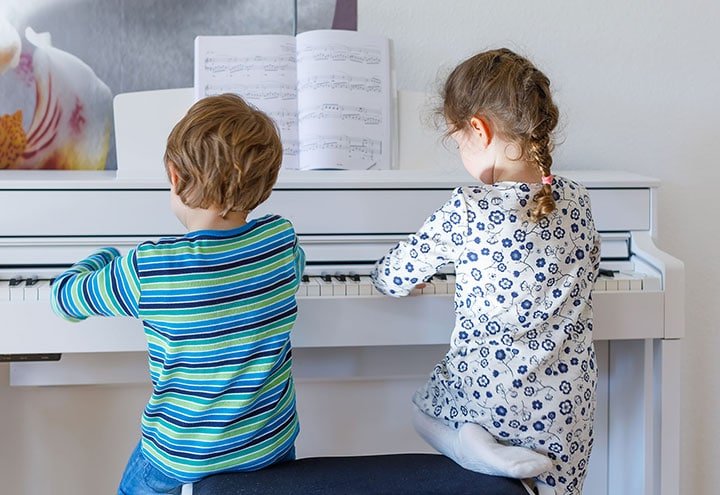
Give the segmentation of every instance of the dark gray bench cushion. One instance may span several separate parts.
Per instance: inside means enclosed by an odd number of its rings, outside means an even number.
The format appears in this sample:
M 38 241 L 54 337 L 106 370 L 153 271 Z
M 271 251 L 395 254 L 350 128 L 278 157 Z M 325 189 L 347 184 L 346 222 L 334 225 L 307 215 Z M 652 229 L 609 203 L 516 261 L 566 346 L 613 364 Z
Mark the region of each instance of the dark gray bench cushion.
M 211 476 L 195 484 L 193 488 L 193 495 L 309 495 L 319 494 L 336 495 L 528 495 L 518 480 L 489 476 L 465 470 L 444 456 L 429 454 L 397 454 L 371 456 L 306 458 L 275 465 L 259 471 L 244 473 L 228 473 Z

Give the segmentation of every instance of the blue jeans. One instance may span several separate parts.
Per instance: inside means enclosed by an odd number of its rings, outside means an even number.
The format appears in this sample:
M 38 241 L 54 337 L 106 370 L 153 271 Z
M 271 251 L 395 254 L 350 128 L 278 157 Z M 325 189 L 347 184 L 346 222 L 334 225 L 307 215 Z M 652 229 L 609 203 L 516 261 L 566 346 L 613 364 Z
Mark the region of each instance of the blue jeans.
M 120 483 L 118 490 L 118 495 L 180 495 L 182 490 L 183 483 L 168 476 L 153 466 L 143 455 L 141 449 L 140 441 L 131 455 Z M 275 463 L 290 461 L 295 459 L 295 448 L 291 447 L 288 452 L 279 458 Z

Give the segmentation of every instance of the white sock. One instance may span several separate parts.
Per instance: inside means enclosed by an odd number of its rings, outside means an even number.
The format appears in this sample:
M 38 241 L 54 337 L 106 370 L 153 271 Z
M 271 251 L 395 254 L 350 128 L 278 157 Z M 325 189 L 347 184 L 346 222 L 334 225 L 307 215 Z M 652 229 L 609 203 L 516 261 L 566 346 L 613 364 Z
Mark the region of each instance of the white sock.
M 481 426 L 473 423 L 464 423 L 460 429 L 453 428 L 425 414 L 416 406 L 414 410 L 413 421 L 415 428 L 423 439 L 441 453 L 447 456 L 466 469 L 486 474 L 520 479 L 533 477 L 552 468 L 552 462 L 548 457 L 523 447 L 506 446 L 497 442 L 494 437 Z
M 535 481 L 535 485 L 538 495 L 555 495 L 556 493 L 555 489 L 545 483 L 540 481 Z
M 523 447 L 515 446 L 507 446 L 500 443 L 486 430 L 480 425 L 473 423 L 464 423 L 459 430 L 459 443 L 461 451 L 466 460 L 464 467 L 474 471 L 520 479 L 534 477 L 552 468 L 552 461 L 546 456 Z

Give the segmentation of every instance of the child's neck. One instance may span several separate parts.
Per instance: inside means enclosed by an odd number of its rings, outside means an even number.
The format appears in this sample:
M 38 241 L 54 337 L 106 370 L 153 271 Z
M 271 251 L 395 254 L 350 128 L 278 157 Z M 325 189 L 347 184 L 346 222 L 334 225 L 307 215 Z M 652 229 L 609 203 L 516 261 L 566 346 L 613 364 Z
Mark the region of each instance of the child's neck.
M 513 182 L 536 183 L 541 182 L 542 175 L 540 171 L 537 167 L 522 160 L 513 161 L 498 159 L 493 169 L 493 183 L 500 182 Z
M 200 209 L 196 208 L 191 210 L 186 213 L 185 217 L 181 219 L 182 222 L 190 232 L 201 230 L 231 230 L 246 225 L 248 212 L 230 211 L 224 217 L 220 216 L 219 210 L 213 209 Z

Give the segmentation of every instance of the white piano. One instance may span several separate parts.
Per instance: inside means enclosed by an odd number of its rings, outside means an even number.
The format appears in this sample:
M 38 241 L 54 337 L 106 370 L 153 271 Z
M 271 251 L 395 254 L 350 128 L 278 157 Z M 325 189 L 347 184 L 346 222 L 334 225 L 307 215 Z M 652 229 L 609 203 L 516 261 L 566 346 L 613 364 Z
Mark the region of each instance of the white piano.
M 465 173 L 394 170 L 358 172 L 282 172 L 271 198 L 256 211 L 257 216 L 272 211 L 292 220 L 308 257 L 306 276 L 298 294 L 299 316 L 293 334 L 295 372 L 302 431 L 297 445 L 299 456 L 429 451 L 409 425 L 410 397 L 446 350 L 453 323 L 453 267 L 412 296 L 398 300 L 378 295 L 367 278 L 373 263 L 400 239 L 415 231 L 429 214 L 446 200 L 454 187 L 469 182 Z M 10 385 L 23 386 L 147 382 L 144 335 L 140 323 L 130 319 L 92 319 L 75 325 L 53 316 L 49 303 L 49 280 L 97 247 L 112 245 L 123 251 L 148 238 L 182 234 L 183 228 L 170 212 L 168 184 L 161 178 L 133 178 L 112 172 L 88 173 L 5 172 L 0 173 L 0 358 L 11 362 Z M 657 180 L 627 173 L 598 171 L 556 171 L 587 186 L 590 192 L 597 226 L 602 235 L 603 271 L 595 287 L 595 335 L 601 374 L 595 443 L 585 495 L 679 495 L 679 345 L 684 333 L 684 272 L 682 263 L 654 246 Z

